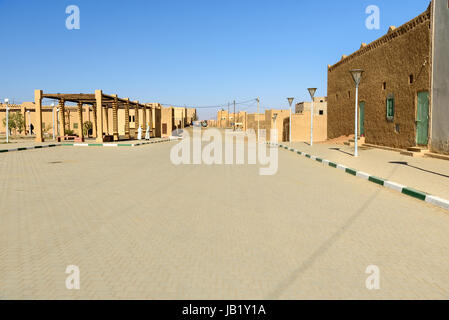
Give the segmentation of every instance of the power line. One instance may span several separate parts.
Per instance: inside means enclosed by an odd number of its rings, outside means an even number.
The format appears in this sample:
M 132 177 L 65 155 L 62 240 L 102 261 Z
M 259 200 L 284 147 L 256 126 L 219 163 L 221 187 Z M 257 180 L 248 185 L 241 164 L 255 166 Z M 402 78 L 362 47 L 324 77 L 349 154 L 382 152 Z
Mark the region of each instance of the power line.
M 202 106 L 187 106 L 188 108 L 205 109 L 216 109 L 223 108 L 228 104 L 226 103 L 220 105 Z M 256 100 L 256 98 L 248 100 L 245 101 L 235 102 L 236 105 L 240 105 L 249 103 L 250 102 L 255 102 Z M 186 107 L 184 104 L 183 106 L 171 104 L 165 103 L 159 103 L 163 106 L 182 107 Z

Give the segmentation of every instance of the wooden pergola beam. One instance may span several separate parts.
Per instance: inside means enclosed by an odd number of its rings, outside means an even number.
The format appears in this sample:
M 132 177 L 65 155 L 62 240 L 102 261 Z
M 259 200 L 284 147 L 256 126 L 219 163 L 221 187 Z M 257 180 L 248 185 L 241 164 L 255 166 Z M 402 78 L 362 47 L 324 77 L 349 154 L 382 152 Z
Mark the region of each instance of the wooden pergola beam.
M 91 105 L 94 113 L 94 127 L 96 139 L 99 142 L 103 142 L 104 127 L 103 120 L 103 109 L 113 108 L 114 140 L 118 140 L 118 109 L 125 109 L 125 136 L 130 139 L 129 126 L 129 108 L 134 106 L 136 119 L 136 125 L 139 125 L 139 109 L 143 109 L 143 121 L 146 118 L 145 109 L 149 107 L 152 109 L 159 107 L 152 105 L 139 103 L 139 101 L 130 101 L 129 98 L 120 98 L 116 95 L 111 95 L 105 94 L 100 90 L 95 90 L 95 94 L 90 94 L 80 93 L 76 94 L 52 93 L 44 93 L 40 90 L 36 90 L 35 97 L 36 111 L 41 114 L 42 110 L 42 99 L 51 99 L 58 100 L 61 113 L 61 119 L 59 119 L 63 136 L 65 127 L 64 122 L 64 111 L 66 102 L 77 104 L 78 112 L 81 112 L 80 119 L 80 130 L 82 130 L 82 105 Z M 42 132 L 42 119 L 38 117 L 38 123 L 36 126 L 37 130 Z M 43 141 L 43 136 L 38 134 L 36 138 L 37 141 Z M 80 136 L 82 136 L 82 132 L 80 132 Z

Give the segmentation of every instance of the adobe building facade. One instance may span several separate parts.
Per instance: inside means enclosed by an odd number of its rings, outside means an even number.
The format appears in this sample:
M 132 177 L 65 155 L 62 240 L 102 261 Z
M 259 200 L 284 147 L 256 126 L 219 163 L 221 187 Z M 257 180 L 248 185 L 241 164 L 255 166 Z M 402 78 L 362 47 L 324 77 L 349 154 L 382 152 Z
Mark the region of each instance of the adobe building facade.
M 282 142 L 284 137 L 284 132 L 283 134 L 284 126 L 284 119 L 288 119 L 290 116 L 290 110 L 282 110 L 272 109 L 265 111 L 265 119 L 266 141 L 272 141 L 271 132 L 272 129 L 277 129 L 277 142 Z
M 315 97 L 313 98 L 314 106 L 314 114 L 322 115 L 327 114 L 327 97 Z M 300 102 L 295 105 L 295 113 L 297 113 L 310 112 L 311 110 L 312 103 L 310 102 Z
M 311 126 L 311 111 L 303 111 L 305 112 L 292 114 L 292 123 L 291 142 L 310 142 Z M 314 125 L 313 132 L 313 142 L 322 142 L 327 140 L 327 115 L 314 112 L 313 125 Z M 290 118 L 288 117 L 284 119 L 283 137 L 282 142 L 290 141 L 289 132 L 290 122 Z
M 353 69 L 363 69 L 364 73 L 359 88 L 359 134 L 366 137 L 366 143 L 399 148 L 406 148 L 418 146 L 429 148 L 436 152 L 449 152 L 449 124 L 447 90 L 448 69 L 447 30 L 435 32 L 435 28 L 441 28 L 442 22 L 435 23 L 435 9 L 444 12 L 444 16 L 439 19 L 448 22 L 449 9 L 446 1 L 434 0 L 425 12 L 398 28 L 391 27 L 386 35 L 368 45 L 362 44 L 361 48 L 350 56 L 345 56 L 336 64 L 328 67 L 328 138 L 332 139 L 340 136 L 354 134 L 355 114 L 355 85 L 349 71 Z M 444 75 L 432 65 L 435 51 L 432 40 L 436 35 L 446 40 L 445 49 L 438 49 Z M 439 82 L 439 91 L 444 92 L 437 101 L 432 101 L 432 84 L 438 73 L 443 80 Z M 433 118 L 438 124 L 438 129 L 432 127 L 432 114 L 445 113 L 441 122 Z M 434 132 L 438 131 L 438 142 L 432 143 L 433 137 L 437 137 Z M 447 50 L 444 59 L 441 52 Z

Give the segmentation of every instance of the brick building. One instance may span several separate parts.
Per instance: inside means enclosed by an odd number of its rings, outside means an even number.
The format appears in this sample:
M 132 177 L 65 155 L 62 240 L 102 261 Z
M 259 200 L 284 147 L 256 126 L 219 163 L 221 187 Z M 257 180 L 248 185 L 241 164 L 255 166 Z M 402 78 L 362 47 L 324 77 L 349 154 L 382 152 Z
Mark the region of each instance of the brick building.
M 349 71 L 353 69 L 363 69 L 364 72 L 359 91 L 359 133 L 366 138 L 366 143 L 401 148 L 420 146 L 424 148 L 432 147 L 432 151 L 449 152 L 449 116 L 445 115 L 444 120 L 432 118 L 432 112 L 448 114 L 447 88 L 441 88 L 443 82 L 436 80 L 449 78 L 447 56 L 449 52 L 446 46 L 435 46 L 434 37 L 439 36 L 447 40 L 447 29 L 440 26 L 447 24 L 449 13 L 447 1 L 434 0 L 425 12 L 398 28 L 390 27 L 387 34 L 368 45 L 362 44 L 359 50 L 348 56 L 343 56 L 340 62 L 328 67 L 328 138 L 333 138 L 354 133 L 355 111 L 355 86 Z M 436 126 L 439 136 L 438 143 L 432 143 L 432 121 Z M 434 85 L 438 85 L 440 92 L 444 90 L 446 95 L 440 94 L 439 99 L 432 101 L 432 93 L 436 89 Z M 439 68 L 433 65 L 433 57 L 445 56 L 447 60 L 441 59 Z M 439 12 L 439 18 L 435 20 L 435 11 Z M 444 77 L 440 72 L 445 72 Z

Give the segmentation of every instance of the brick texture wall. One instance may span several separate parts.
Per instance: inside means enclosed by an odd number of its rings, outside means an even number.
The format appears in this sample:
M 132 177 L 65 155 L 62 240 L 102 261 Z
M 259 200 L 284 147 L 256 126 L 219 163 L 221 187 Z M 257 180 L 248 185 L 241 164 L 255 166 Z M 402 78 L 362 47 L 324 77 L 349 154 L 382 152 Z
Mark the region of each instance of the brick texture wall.
M 403 26 L 391 31 L 383 37 L 366 46 L 362 46 L 360 50 L 336 64 L 328 68 L 328 138 L 333 138 L 354 133 L 355 114 L 355 86 L 349 70 L 361 68 L 365 71 L 359 90 L 359 101 L 365 101 L 365 134 L 367 143 L 402 148 L 416 146 L 416 124 L 417 94 L 421 91 L 430 91 L 430 75 L 431 65 L 430 44 L 431 40 L 430 19 L 430 9 Z M 386 115 L 386 99 L 389 94 L 394 94 L 395 102 L 395 116 L 393 121 L 388 121 Z M 413 75 L 413 83 L 410 84 L 410 75 Z

